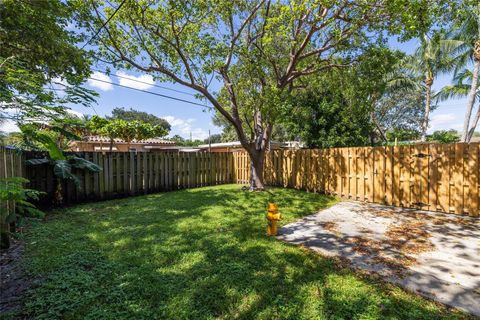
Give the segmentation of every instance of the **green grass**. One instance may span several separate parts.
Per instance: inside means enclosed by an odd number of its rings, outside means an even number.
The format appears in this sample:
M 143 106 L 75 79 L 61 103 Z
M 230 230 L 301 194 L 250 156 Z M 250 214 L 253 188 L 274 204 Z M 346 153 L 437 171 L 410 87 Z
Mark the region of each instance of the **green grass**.
M 461 318 L 462 314 L 452 311 L 374 279 L 357 275 L 348 269 L 339 267 L 335 262 L 301 248 L 265 236 L 265 211 L 268 194 L 241 192 L 238 185 L 225 185 L 87 204 L 63 210 L 45 222 L 33 223 L 26 236 L 27 250 L 24 263 L 36 283 L 29 293 L 23 317 L 31 318 L 54 319 L 233 319 L 422 319 Z M 282 225 L 334 203 L 336 199 L 301 191 L 282 189 L 272 189 L 284 218 Z

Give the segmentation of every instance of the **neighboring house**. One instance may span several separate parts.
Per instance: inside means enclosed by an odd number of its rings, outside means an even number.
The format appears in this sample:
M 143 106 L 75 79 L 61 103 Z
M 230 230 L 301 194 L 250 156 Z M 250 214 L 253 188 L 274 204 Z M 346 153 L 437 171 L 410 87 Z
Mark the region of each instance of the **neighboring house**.
M 244 150 L 239 141 L 235 141 L 233 142 L 224 142 L 220 143 L 204 144 L 197 146 L 202 150 L 200 151 L 213 152 L 227 152 L 238 151 L 242 151 Z
M 139 141 L 133 140 L 132 142 L 128 143 L 121 139 L 114 139 L 112 151 L 121 152 L 135 152 L 164 151 L 172 151 L 175 146 L 175 142 L 156 138 L 148 139 Z M 88 136 L 80 141 L 72 141 L 70 145 L 70 150 L 75 152 L 92 151 L 104 152 L 110 150 L 110 138 L 99 136 Z
M 306 144 L 300 141 L 286 141 L 282 143 L 282 148 L 289 149 L 299 149 L 306 148 Z

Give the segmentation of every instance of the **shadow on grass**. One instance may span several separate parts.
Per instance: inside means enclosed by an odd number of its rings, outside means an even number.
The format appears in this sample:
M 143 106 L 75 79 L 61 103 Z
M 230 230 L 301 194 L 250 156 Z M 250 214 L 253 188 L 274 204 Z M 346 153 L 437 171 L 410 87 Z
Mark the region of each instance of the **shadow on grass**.
M 438 306 L 390 286 L 356 276 L 348 270 L 335 267 L 333 262 L 301 248 L 283 243 L 265 236 L 266 223 L 264 217 L 268 194 L 243 192 L 235 185 L 226 185 L 145 196 L 77 206 L 53 217 L 49 222 L 33 225 L 27 237 L 27 256 L 24 262 L 33 278 L 41 279 L 28 297 L 23 316 L 36 318 L 181 319 L 238 318 L 245 319 L 295 319 L 420 318 L 437 318 L 454 316 Z M 336 202 L 330 197 L 288 189 L 272 189 L 284 218 L 282 225 Z

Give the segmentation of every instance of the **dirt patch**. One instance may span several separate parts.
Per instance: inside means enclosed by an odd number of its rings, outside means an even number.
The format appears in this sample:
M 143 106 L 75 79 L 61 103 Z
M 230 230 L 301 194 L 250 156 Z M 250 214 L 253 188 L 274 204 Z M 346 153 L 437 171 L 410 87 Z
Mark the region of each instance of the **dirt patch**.
M 0 312 L 1 316 L 14 314 L 20 310 L 22 306 L 22 302 L 25 292 L 32 286 L 32 281 L 27 277 L 20 264 L 20 260 L 24 252 L 24 244 L 20 241 L 12 241 L 11 247 L 7 250 L 2 250 L 0 253 Z

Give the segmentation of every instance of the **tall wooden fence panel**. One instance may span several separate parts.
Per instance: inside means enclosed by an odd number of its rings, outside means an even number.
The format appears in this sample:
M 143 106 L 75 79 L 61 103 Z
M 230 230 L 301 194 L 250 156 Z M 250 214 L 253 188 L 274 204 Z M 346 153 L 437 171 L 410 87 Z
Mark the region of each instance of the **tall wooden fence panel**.
M 25 162 L 23 154 L 17 151 L 9 149 L 6 149 L 0 146 L 0 179 L 4 178 L 19 177 L 23 177 L 25 174 L 25 168 L 24 164 Z M 3 202 L 5 203 L 0 202 L 0 207 L 8 209 L 12 206 L 15 207 L 15 202 L 9 201 Z
M 15 150 L 7 149 L 0 146 L 0 178 L 6 178 L 20 176 L 24 176 L 25 172 L 25 159 L 24 154 Z
M 295 188 L 315 192 L 322 192 L 348 199 L 412 208 L 479 216 L 479 157 L 480 147 L 478 143 L 466 144 L 430 144 L 394 147 L 367 147 L 302 150 L 273 150 L 266 154 L 264 175 L 267 185 Z M 72 182 L 63 182 L 65 201 L 70 203 L 180 189 L 227 183 L 248 183 L 250 174 L 249 157 L 245 152 L 223 153 L 181 153 L 176 152 L 146 153 L 89 153 L 79 154 L 104 168 L 98 173 L 76 170 L 80 183 L 79 189 Z M 0 147 L 0 178 L 16 176 L 22 176 L 30 180 L 30 187 L 48 193 L 44 200 L 48 204 L 56 186 L 56 180 L 50 166 L 25 166 L 25 160 L 44 155 L 29 153 L 22 153 Z
M 108 152 L 104 153 L 94 152 L 76 153 L 76 154 L 101 166 L 103 171 L 95 173 L 84 170 L 74 170 L 81 183 L 78 187 L 71 182 L 61 181 L 64 192 L 65 204 L 94 200 L 107 199 L 155 192 L 229 183 L 233 183 L 233 159 L 231 153 L 205 153 L 161 152 L 135 153 Z M 44 154 L 34 153 L 21 153 L 1 148 L 0 153 L 0 177 L 22 176 L 30 180 L 29 187 L 47 193 L 43 200 L 43 204 L 49 204 L 56 188 L 57 182 L 51 166 L 47 165 L 33 166 L 29 165 L 25 166 L 25 160 L 33 158 L 42 158 Z
M 478 143 L 460 144 L 428 144 L 392 147 L 365 147 L 300 150 L 276 150 L 266 153 L 264 178 L 267 185 L 295 188 L 315 192 L 322 192 L 343 198 L 403 207 L 462 214 L 479 217 L 479 154 L 480 148 Z M 249 162 L 247 153 L 238 152 L 233 154 L 235 178 L 236 183 L 248 183 L 250 172 Z

